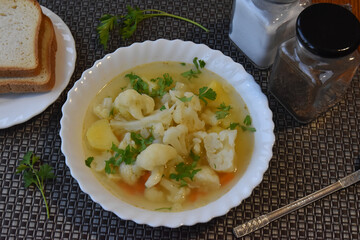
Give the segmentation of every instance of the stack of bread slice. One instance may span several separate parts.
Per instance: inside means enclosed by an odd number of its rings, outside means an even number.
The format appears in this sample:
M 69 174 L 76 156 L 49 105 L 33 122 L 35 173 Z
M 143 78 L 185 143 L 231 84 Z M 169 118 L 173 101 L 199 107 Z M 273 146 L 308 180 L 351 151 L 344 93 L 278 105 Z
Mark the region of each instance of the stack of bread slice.
M 52 89 L 55 83 L 55 66 L 57 45 L 54 27 L 49 17 L 43 14 L 39 3 L 35 0 L 0 0 L 0 93 L 46 92 Z

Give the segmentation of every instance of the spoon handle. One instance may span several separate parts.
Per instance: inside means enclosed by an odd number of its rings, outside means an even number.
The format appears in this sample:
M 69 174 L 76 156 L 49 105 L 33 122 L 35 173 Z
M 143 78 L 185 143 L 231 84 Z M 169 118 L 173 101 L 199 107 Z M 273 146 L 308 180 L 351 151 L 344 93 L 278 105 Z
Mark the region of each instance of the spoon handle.
M 355 172 L 326 187 L 315 192 L 298 200 L 293 202 L 290 204 L 273 211 L 269 213 L 255 218 L 249 221 L 234 228 L 233 231 L 236 237 L 240 237 L 244 236 L 265 226 L 271 222 L 298 209 L 307 205 L 322 198 L 339 190 L 347 187 L 359 181 L 360 181 L 360 170 Z

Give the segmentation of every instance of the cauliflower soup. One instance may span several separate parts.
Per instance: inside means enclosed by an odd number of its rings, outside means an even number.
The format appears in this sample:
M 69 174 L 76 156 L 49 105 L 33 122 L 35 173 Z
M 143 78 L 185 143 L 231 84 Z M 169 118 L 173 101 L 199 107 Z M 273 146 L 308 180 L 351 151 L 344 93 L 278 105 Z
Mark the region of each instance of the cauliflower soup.
M 149 210 L 164 211 L 183 211 L 203 206 L 219 198 L 231 188 L 239 179 L 249 163 L 254 145 L 254 129 L 251 125 L 251 117 L 243 100 L 233 87 L 218 75 L 206 69 L 204 61 L 194 58 L 193 65 L 177 62 L 155 62 L 138 66 L 119 75 L 102 88 L 92 101 L 86 113 L 83 128 L 83 143 L 86 157 L 85 164 L 90 167 L 103 186 L 120 199 L 135 206 Z

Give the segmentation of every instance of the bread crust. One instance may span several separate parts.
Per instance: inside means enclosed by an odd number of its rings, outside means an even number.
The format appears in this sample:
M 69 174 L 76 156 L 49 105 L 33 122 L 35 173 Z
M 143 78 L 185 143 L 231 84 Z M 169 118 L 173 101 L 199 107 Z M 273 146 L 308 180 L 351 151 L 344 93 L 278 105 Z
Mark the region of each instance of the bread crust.
M 38 75 L 30 77 L 16 77 L 8 78 L 0 77 L 0 93 L 14 93 L 37 92 L 43 92 L 48 91 L 52 89 L 55 83 L 55 70 L 56 60 L 57 42 L 53 24 L 49 18 L 45 15 L 43 15 L 43 23 L 41 24 L 41 28 L 39 38 L 40 66 L 40 72 Z M 46 34 L 48 35 L 48 39 L 44 39 Z
M 2 66 L 0 63 L 0 77 L 19 77 L 34 76 L 39 74 L 41 70 L 40 58 L 39 54 L 39 34 L 40 34 L 43 17 L 42 11 L 39 3 L 35 0 L 12 0 L 15 5 L 14 6 L 18 3 L 23 1 L 28 2 L 33 5 L 39 14 L 39 17 L 35 29 L 33 46 L 35 59 L 35 67 L 28 68 L 21 66 Z M 12 2 L 8 0 L 0 0 L 0 4 L 5 1 L 8 2 Z

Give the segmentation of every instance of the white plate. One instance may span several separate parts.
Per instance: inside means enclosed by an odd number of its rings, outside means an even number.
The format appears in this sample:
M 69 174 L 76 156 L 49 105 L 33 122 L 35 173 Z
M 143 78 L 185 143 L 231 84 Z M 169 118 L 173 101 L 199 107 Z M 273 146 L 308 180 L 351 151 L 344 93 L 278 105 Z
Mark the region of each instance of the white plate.
M 46 108 L 56 100 L 68 84 L 73 73 L 75 65 L 76 55 L 75 43 L 72 34 L 67 26 L 60 17 L 45 7 L 41 6 L 43 13 L 50 18 L 54 26 L 57 41 L 56 64 L 55 70 L 56 72 L 56 78 L 54 87 L 51 91 L 43 93 L 0 94 L 0 130 L 26 121 L 45 110 Z
M 132 220 L 140 224 L 146 224 L 153 226 L 178 227 L 182 225 L 191 225 L 201 222 L 206 222 L 215 217 L 226 214 L 230 209 L 240 204 L 242 200 L 250 196 L 251 192 L 262 180 L 265 171 L 272 156 L 272 149 L 275 139 L 273 131 L 274 125 L 272 118 L 272 113 L 269 108 L 267 99 L 251 75 L 246 72 L 242 66 L 223 54 L 219 51 L 211 49 L 205 45 L 177 40 L 169 40 L 162 39 L 155 41 L 146 41 L 142 43 L 136 43 L 128 47 L 120 48 L 113 53 L 107 55 L 102 59 L 97 61 L 90 69 L 86 70 L 68 93 L 68 97 L 62 109 L 63 115 L 61 122 L 60 134 L 62 141 L 61 148 L 72 175 L 77 181 L 84 192 L 90 195 L 93 200 L 98 203 L 106 210 L 111 211 L 121 218 L 127 220 Z M 198 57 L 206 62 L 206 68 L 218 74 L 234 86 L 246 103 L 253 121 L 253 125 L 256 129 L 254 151 L 247 169 L 241 178 L 230 191 L 215 201 L 203 207 L 191 210 L 179 212 L 163 212 L 151 211 L 138 208 L 121 201 L 103 187 L 85 164 L 85 155 L 82 144 L 82 133 L 84 117 L 89 104 L 99 90 L 108 82 L 119 74 L 137 65 L 157 61 L 174 61 L 192 63 L 193 57 Z

